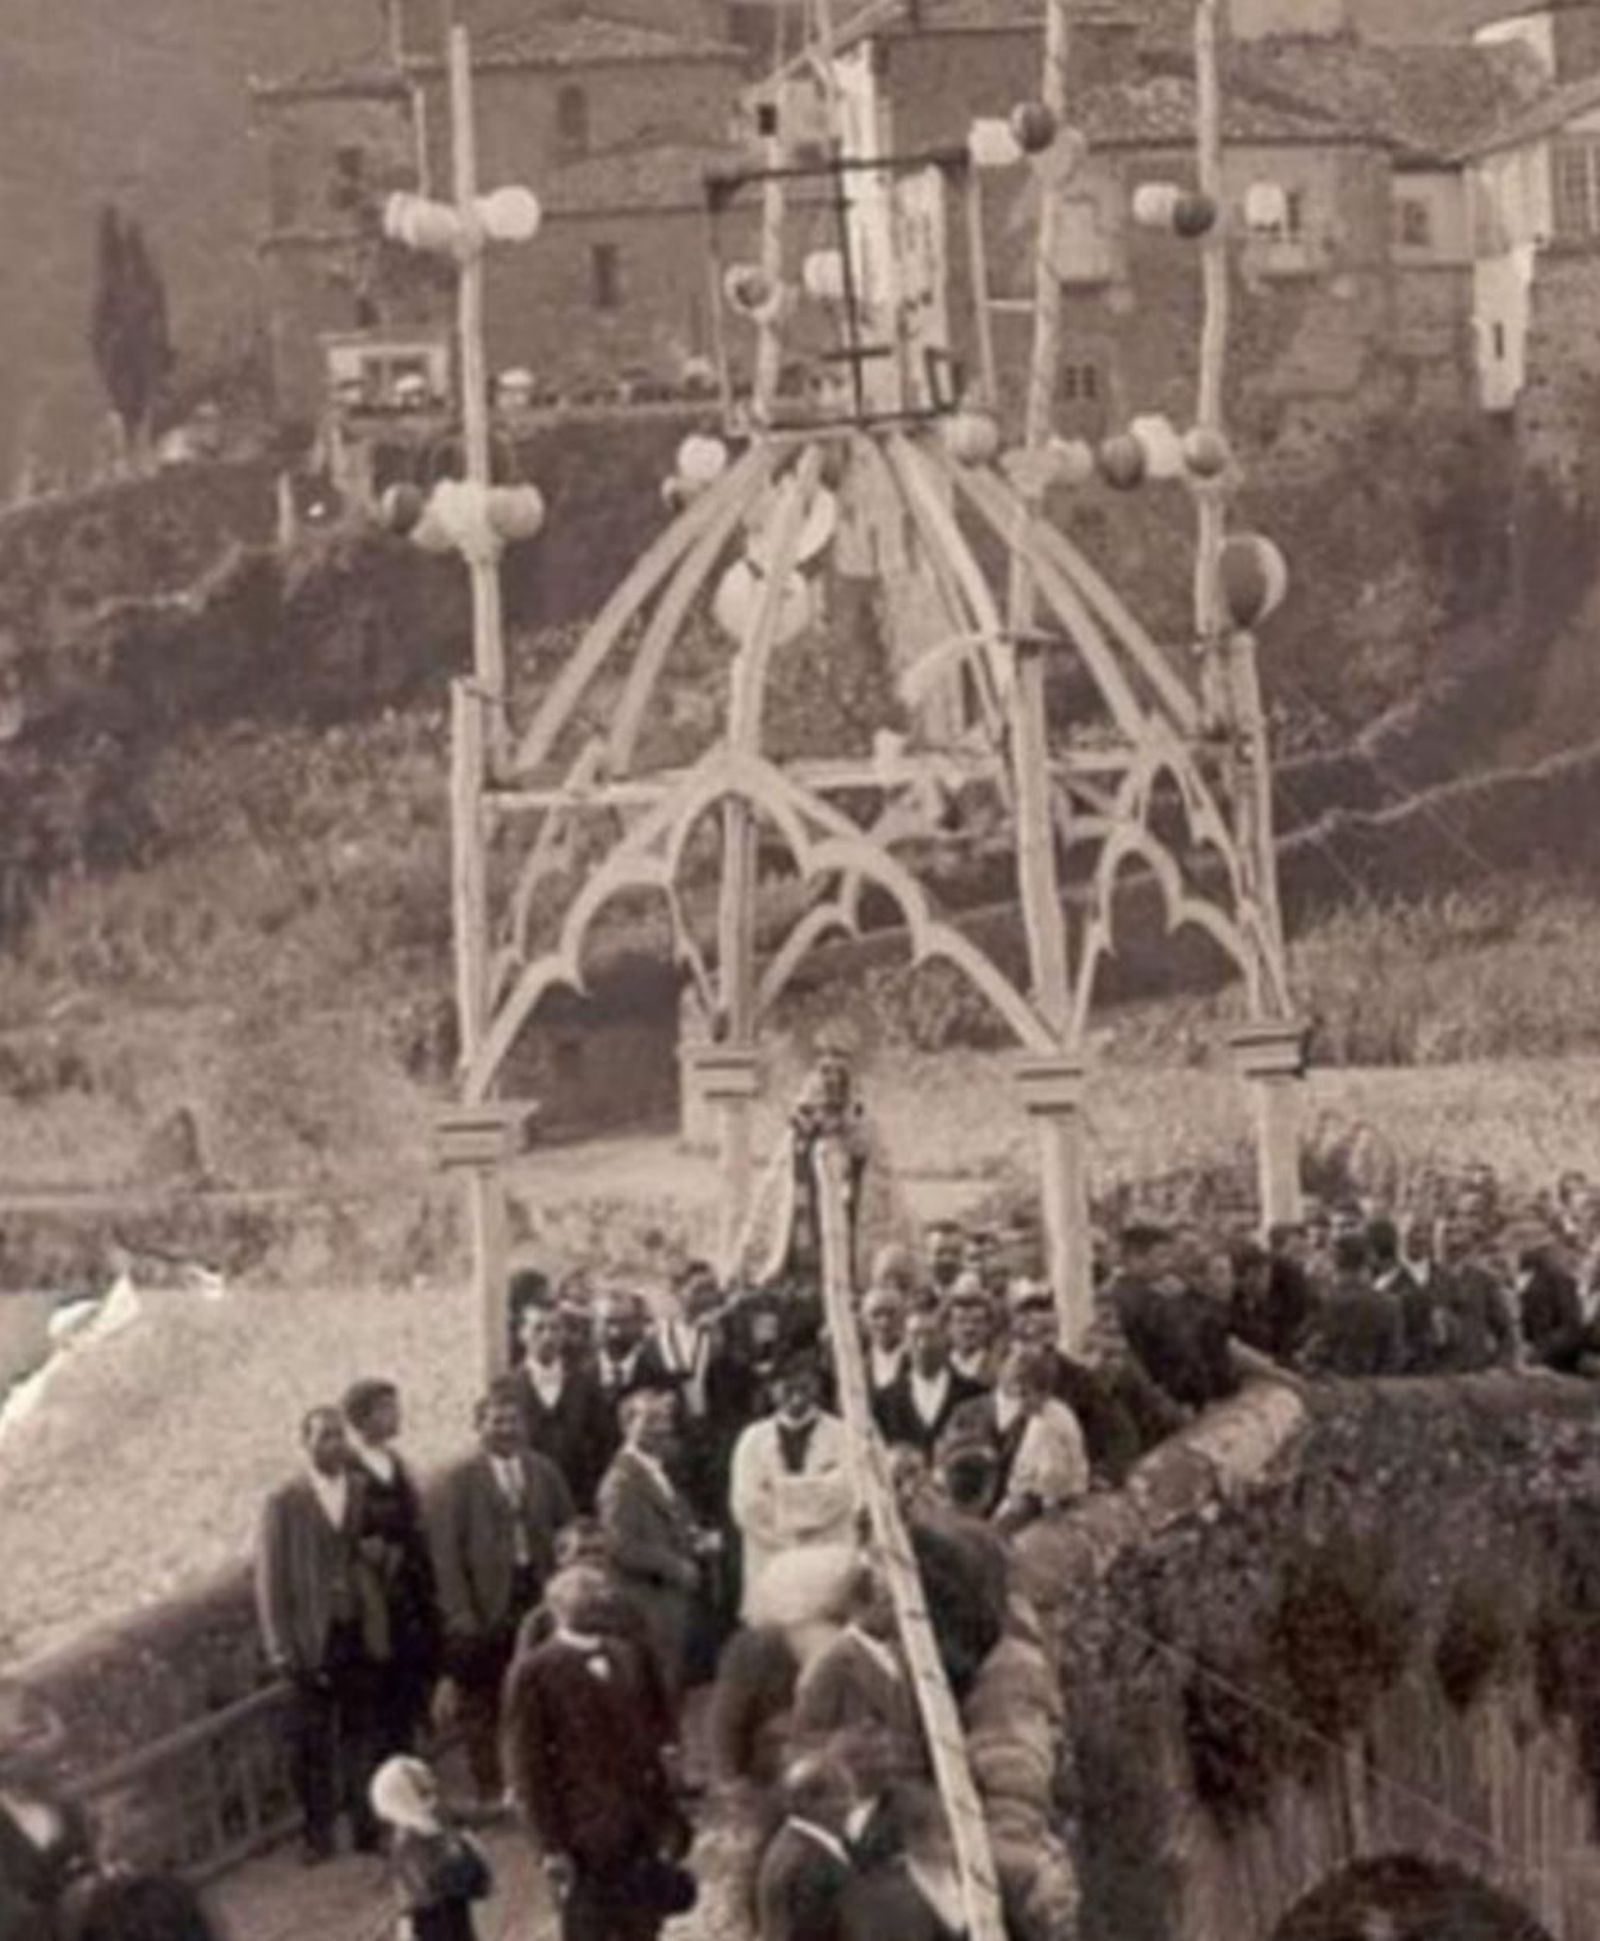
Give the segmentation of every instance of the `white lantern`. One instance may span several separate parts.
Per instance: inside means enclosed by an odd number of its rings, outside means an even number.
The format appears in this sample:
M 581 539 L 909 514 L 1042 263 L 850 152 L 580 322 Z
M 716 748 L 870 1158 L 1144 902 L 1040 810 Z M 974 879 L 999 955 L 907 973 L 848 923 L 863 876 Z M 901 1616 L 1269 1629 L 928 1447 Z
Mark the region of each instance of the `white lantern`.
M 1094 448 L 1084 439 L 1069 439 L 1053 436 L 1048 442 L 1046 449 L 1052 461 L 1055 482 L 1076 488 L 1085 485 L 1095 477 L 1097 466 Z
M 968 152 L 973 166 L 979 169 L 1001 169 L 1015 166 L 1024 159 L 1024 150 L 1010 121 L 1004 118 L 978 118 L 973 121 L 968 136 Z
M 676 464 L 678 474 L 688 486 L 700 489 L 710 485 L 724 473 L 729 461 L 728 448 L 721 439 L 705 434 L 691 434 L 682 441 L 678 450 Z
M 496 386 L 497 401 L 507 409 L 524 410 L 531 406 L 535 389 L 535 381 L 532 371 L 517 366 L 499 374 Z
M 537 234 L 542 220 L 542 207 L 532 191 L 522 186 L 508 184 L 476 199 L 475 208 L 485 234 L 490 240 L 506 243 L 526 243 Z
M 1147 182 L 1139 185 L 1135 190 L 1132 201 L 1132 211 L 1135 222 L 1141 227 L 1152 229 L 1166 229 L 1172 226 L 1182 192 L 1178 185 L 1170 182 Z
M 1165 415 L 1151 414 L 1135 418 L 1130 427 L 1131 433 L 1144 447 L 1147 463 L 1147 476 L 1154 480 L 1170 480 L 1182 476 L 1185 466 L 1182 439 Z
M 390 196 L 385 206 L 383 221 L 384 234 L 410 248 L 437 253 L 454 253 L 463 241 L 463 228 L 458 212 L 452 206 L 407 193 L 395 193 Z
M 765 596 L 767 581 L 747 559 L 736 560 L 723 576 L 713 600 L 713 613 L 718 623 L 733 640 L 742 645 L 747 640 Z M 813 621 L 813 599 L 810 585 L 799 572 L 791 573 L 781 593 L 772 642 L 778 647 L 799 636 Z

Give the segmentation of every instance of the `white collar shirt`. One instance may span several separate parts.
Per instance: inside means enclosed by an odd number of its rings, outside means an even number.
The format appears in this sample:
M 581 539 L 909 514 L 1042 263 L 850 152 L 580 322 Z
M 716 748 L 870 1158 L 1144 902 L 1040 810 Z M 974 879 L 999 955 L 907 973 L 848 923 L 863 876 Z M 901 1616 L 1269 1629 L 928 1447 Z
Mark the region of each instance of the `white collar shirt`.
M 850 1855 L 843 1841 L 839 1836 L 811 1821 L 796 1815 L 790 1815 L 785 1823 L 797 1833 L 821 1847 L 835 1858 L 842 1866 L 853 1871 Z
M 397 1461 L 393 1452 L 386 1448 L 374 1445 L 352 1432 L 349 1437 L 351 1447 L 361 1465 L 377 1480 L 386 1484 L 393 1483 L 397 1474 Z
M 312 1467 L 308 1472 L 313 1491 L 324 1513 L 335 1529 L 343 1529 L 347 1513 L 349 1494 L 349 1478 L 344 1472 L 331 1477 Z
M 913 1368 L 909 1375 L 910 1394 L 914 1410 L 921 1421 L 927 1425 L 936 1421 L 945 1404 L 950 1389 L 950 1373 L 948 1367 L 940 1369 L 933 1377 L 924 1376 Z

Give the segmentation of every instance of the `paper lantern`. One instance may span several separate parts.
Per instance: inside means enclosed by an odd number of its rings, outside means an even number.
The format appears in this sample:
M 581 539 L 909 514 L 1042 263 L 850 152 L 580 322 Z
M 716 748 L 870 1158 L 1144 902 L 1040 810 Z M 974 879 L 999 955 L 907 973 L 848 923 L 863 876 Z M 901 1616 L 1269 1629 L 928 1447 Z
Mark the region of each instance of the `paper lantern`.
M 1183 456 L 1186 467 L 1196 478 L 1211 479 L 1221 476 L 1231 464 L 1231 450 L 1227 440 L 1222 433 L 1210 428 L 1194 427 L 1186 434 L 1183 441 Z
M 396 482 L 387 487 L 380 497 L 378 507 L 380 521 L 385 528 L 402 537 L 413 535 L 427 508 L 427 502 L 421 490 L 410 482 Z
M 542 222 L 542 209 L 537 197 L 527 187 L 507 185 L 476 199 L 475 209 L 486 236 L 494 241 L 508 243 L 526 243 L 537 234 Z
M 713 613 L 717 622 L 734 641 L 743 645 L 758 617 L 767 582 L 750 561 L 741 558 L 726 570 L 713 597 Z M 811 588 L 801 573 L 790 574 L 781 594 L 774 626 L 773 644 L 780 646 L 800 635 L 814 618 Z
M 1135 222 L 1141 227 L 1152 229 L 1169 229 L 1173 226 L 1176 214 L 1183 192 L 1177 184 L 1166 182 L 1146 182 L 1135 189 L 1132 201 L 1132 211 Z
M 388 197 L 382 222 L 385 235 L 409 248 L 436 253 L 455 253 L 465 238 L 458 211 L 452 206 L 408 193 L 398 192 Z
M 720 438 L 703 434 L 690 434 L 679 446 L 676 460 L 677 472 L 685 483 L 694 488 L 705 488 L 721 476 L 727 467 L 729 456 L 727 447 Z
M 1051 437 L 1046 449 L 1053 465 L 1053 475 L 1057 483 L 1073 487 L 1081 487 L 1094 479 L 1096 468 L 1096 458 L 1094 448 L 1085 440 Z
M 536 486 L 524 484 L 491 488 L 487 496 L 486 513 L 488 524 L 499 537 L 509 543 L 531 539 L 543 528 L 546 514 L 545 500 Z
M 996 118 L 979 118 L 972 123 L 968 138 L 968 152 L 973 166 L 979 169 L 1002 169 L 1014 166 L 1023 159 L 1023 150 L 1010 121 Z
M 963 408 L 943 422 L 942 433 L 946 449 L 962 465 L 977 465 L 991 462 L 998 454 L 1001 444 L 1000 425 L 991 413 L 979 409 Z
M 807 294 L 816 301 L 834 303 L 843 301 L 845 293 L 845 266 L 842 252 L 836 249 L 827 249 L 812 252 L 805 258 L 802 271 L 802 283 Z
M 440 518 L 430 501 L 421 518 L 409 534 L 412 543 L 424 551 L 437 554 L 446 554 L 456 549 L 457 541 L 452 533 Z
M 1287 562 L 1275 542 L 1257 534 L 1239 534 L 1225 541 L 1219 559 L 1219 583 L 1226 609 L 1233 624 L 1240 629 L 1252 629 L 1278 609 L 1286 595 L 1289 581 Z
M 1098 447 L 1097 460 L 1101 475 L 1109 485 L 1118 490 L 1133 490 L 1143 483 L 1148 469 L 1148 457 L 1145 445 L 1129 432 L 1108 438 Z
M 1204 236 L 1214 227 L 1218 218 L 1218 208 L 1213 196 L 1199 191 L 1187 191 L 1179 195 L 1172 212 L 1172 226 L 1176 234 L 1186 239 L 1193 240 Z
M 1024 154 L 1035 155 L 1050 147 L 1056 136 L 1058 123 L 1055 113 L 1047 104 L 1039 101 L 1029 101 L 1012 108 L 1008 125 L 1018 147 Z
M 1151 414 L 1134 419 L 1130 427 L 1131 434 L 1143 447 L 1146 458 L 1146 474 L 1150 479 L 1166 481 L 1178 478 L 1184 473 L 1185 464 L 1182 440 L 1165 415 Z
M 775 320 L 781 311 L 783 298 L 782 286 L 757 265 L 732 265 L 724 279 L 724 292 L 730 304 L 753 322 L 764 324 Z

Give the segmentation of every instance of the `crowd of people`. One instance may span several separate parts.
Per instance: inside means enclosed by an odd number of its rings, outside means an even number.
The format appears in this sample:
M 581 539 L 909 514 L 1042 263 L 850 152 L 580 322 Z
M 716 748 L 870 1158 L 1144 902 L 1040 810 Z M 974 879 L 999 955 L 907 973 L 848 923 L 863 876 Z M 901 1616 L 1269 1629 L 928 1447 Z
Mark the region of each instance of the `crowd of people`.
M 304 1418 L 302 1472 L 267 1503 L 258 1552 L 259 1608 L 269 1658 L 291 1686 L 294 1759 L 310 1863 L 329 1857 L 342 1810 L 357 1848 L 374 1849 L 411 1828 L 401 1882 L 416 1941 L 471 1934 L 464 1901 L 488 1887 L 486 1870 L 451 1842 L 417 1752 L 441 1726 L 459 1735 L 481 1811 L 518 1810 L 538 1845 L 571 1941 L 642 1941 L 695 1894 L 687 1859 L 694 1788 L 681 1751 L 685 1694 L 708 1685 L 712 1777 L 787 1802 L 756 1888 L 762 1941 L 829 1941 L 911 1876 L 901 1820 L 927 1772 L 915 1702 L 883 1579 L 859 1545 L 860 1505 L 815 1288 L 725 1289 L 706 1262 L 688 1262 L 653 1305 L 634 1289 L 521 1273 L 513 1286 L 514 1367 L 477 1404 L 474 1444 L 420 1491 L 395 1446 L 402 1420 L 395 1386 L 369 1380 Z M 1100 1269 L 1089 1338 L 1068 1355 L 1032 1231 L 931 1226 L 920 1249 L 880 1248 L 857 1307 L 873 1412 L 890 1456 L 952 1689 L 967 1688 L 1007 1625 L 1007 1537 L 1096 1489 L 1119 1485 L 1144 1452 L 1256 1371 L 1294 1379 L 1459 1373 L 1531 1363 L 1572 1374 L 1600 1349 L 1600 1196 L 1574 1175 L 1547 1201 L 1507 1209 L 1491 1175 L 1478 1168 L 1405 1217 L 1348 1203 L 1255 1239 L 1145 1223 L 1127 1225 Z M 827 1579 L 824 1647 L 809 1652 L 781 1588 L 808 1556 Z M 850 1829 L 888 1786 L 898 1813 L 873 1816 L 874 1860 Z M 394 1799 L 434 1801 L 397 1821 Z M 937 1934 L 936 1893 L 916 1900 Z
M 365 1379 L 303 1417 L 299 1469 L 263 1506 L 256 1553 L 257 1609 L 266 1656 L 288 1690 L 285 1719 L 308 1864 L 332 1857 L 341 1820 L 356 1850 L 387 1852 L 406 1941 L 471 1941 L 472 1907 L 492 1886 L 488 1855 L 451 1814 L 426 1755 L 459 1743 L 480 1818 L 516 1814 L 527 1826 L 560 1911 L 564 1941 L 646 1941 L 697 1896 L 690 1858 L 697 1799 L 709 1783 L 755 1805 L 751 1912 L 762 1941 L 835 1941 L 875 1933 L 933 1940 L 960 1929 L 914 1683 L 902 1651 L 889 1583 L 866 1537 L 850 1436 L 837 1411 L 803 1141 L 850 1123 L 848 1089 L 837 1085 L 798 1117 L 779 1275 L 725 1286 L 705 1261 L 689 1261 L 648 1301 L 637 1287 L 523 1271 L 512 1280 L 510 1368 L 476 1403 L 470 1443 L 422 1486 L 399 1451 L 402 1397 L 389 1379 Z M 1404 1209 L 1340 1201 L 1259 1239 L 1218 1226 L 1131 1221 L 1097 1252 L 1091 1324 L 1068 1354 L 1035 1228 L 931 1224 L 918 1247 L 879 1246 L 855 1308 L 870 1395 L 949 1686 L 960 1703 L 1017 1620 L 1011 1537 L 1125 1477 L 1146 1452 L 1255 1373 L 1283 1381 L 1458 1374 L 1519 1365 L 1600 1374 L 1600 1191 L 1573 1173 L 1549 1195 L 1510 1204 L 1487 1167 L 1421 1183 Z M 0 1782 L 0 1888 L 9 1892 L 34 1848 L 38 1882 L 84 1847 L 58 1814 L 41 1846 Z M 870 1144 L 855 1138 L 853 1206 Z

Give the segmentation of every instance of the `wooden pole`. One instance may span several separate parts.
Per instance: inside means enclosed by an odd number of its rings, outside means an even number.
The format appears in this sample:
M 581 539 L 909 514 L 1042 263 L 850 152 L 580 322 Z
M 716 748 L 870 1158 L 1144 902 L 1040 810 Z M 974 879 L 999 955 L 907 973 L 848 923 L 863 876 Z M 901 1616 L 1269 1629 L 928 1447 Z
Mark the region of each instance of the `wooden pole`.
M 1019 887 L 1027 935 L 1034 1001 L 1068 1054 L 1072 1018 L 1070 946 L 1057 860 L 1057 821 L 1050 780 L 1044 651 L 1033 641 L 1038 595 L 1026 545 L 1027 529 L 1040 509 L 1040 494 L 1032 485 L 1025 493 L 1011 554 L 1007 612 L 1016 655 L 1011 714 L 1012 760 L 1015 772 Z M 1049 1134 L 1039 1142 L 1052 1281 L 1062 1339 L 1070 1347 L 1080 1337 L 1092 1301 L 1092 1254 L 1082 1115 L 1076 1110 L 1052 1117 Z M 1047 188 L 1041 195 L 1035 276 L 1035 323 L 1022 437 L 1026 449 L 1038 450 L 1051 434 L 1061 346 L 1063 300 L 1057 261 L 1060 197 Z M 1061 127 L 1066 121 L 1070 64 L 1069 0 L 1047 0 L 1041 98 Z
M 1196 483 L 1197 512 L 1195 614 L 1204 714 L 1230 733 L 1234 829 L 1243 871 L 1241 894 L 1255 920 L 1246 930 L 1254 942 L 1245 985 L 1250 1023 L 1233 1043 L 1255 1118 L 1263 1225 L 1292 1220 L 1300 1214 L 1299 1162 L 1304 1063 L 1304 1030 L 1286 1014 L 1287 972 L 1277 880 L 1269 747 L 1253 637 L 1230 626 L 1221 584 L 1221 560 L 1226 540 L 1231 483 L 1227 475 Z M 1226 437 L 1225 387 L 1231 315 L 1229 243 L 1220 61 L 1226 0 L 1197 0 L 1195 18 L 1198 184 L 1215 205 L 1218 217 L 1202 243 L 1203 315 L 1196 422 L 1199 429 Z
M 484 543 L 464 549 L 472 596 L 473 680 L 452 685 L 452 848 L 457 990 L 461 1069 L 470 1070 L 488 1028 L 490 926 L 484 798 L 487 779 L 503 767 L 507 748 L 505 665 L 498 544 Z M 484 329 L 484 240 L 476 212 L 477 174 L 470 40 L 465 27 L 452 21 L 448 41 L 454 192 L 464 240 L 458 275 L 458 357 L 466 483 L 482 494 L 491 486 L 489 406 Z M 509 1351 L 507 1214 L 503 1179 L 498 1162 L 485 1162 L 467 1172 L 475 1308 L 479 1316 L 481 1365 L 488 1380 L 505 1370 Z
M 1225 436 L 1225 383 L 1230 321 L 1229 232 L 1226 209 L 1219 49 L 1221 0 L 1197 0 L 1195 27 L 1198 186 L 1213 199 L 1217 218 L 1201 244 L 1203 312 L 1196 419 L 1197 429 Z M 1196 637 L 1207 714 L 1215 720 L 1219 706 L 1226 707 L 1221 649 L 1224 628 L 1220 583 L 1220 562 L 1226 531 L 1229 486 L 1225 477 L 1195 481 L 1197 535 L 1194 586 Z
M 484 314 L 485 275 L 483 234 L 476 210 L 477 166 L 470 40 L 465 26 L 452 25 L 449 40 L 449 73 L 452 126 L 454 195 L 466 240 L 458 273 L 458 345 L 465 479 L 477 490 L 486 492 L 492 482 L 488 380 Z M 466 557 L 471 581 L 474 673 L 492 711 L 486 749 L 490 769 L 503 769 L 507 743 L 505 653 L 498 546 L 473 549 Z

